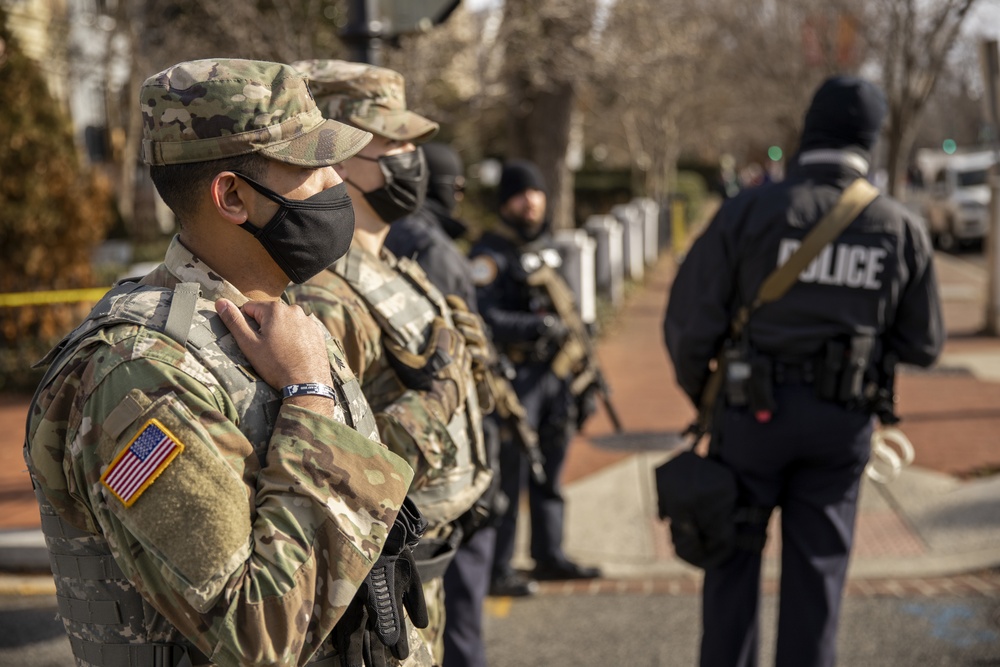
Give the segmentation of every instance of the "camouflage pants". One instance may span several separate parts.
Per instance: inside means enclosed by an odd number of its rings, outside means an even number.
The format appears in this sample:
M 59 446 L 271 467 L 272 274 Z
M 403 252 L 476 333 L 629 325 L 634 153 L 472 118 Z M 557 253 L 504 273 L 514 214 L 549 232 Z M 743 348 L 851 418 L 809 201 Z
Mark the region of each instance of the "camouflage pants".
M 444 649 L 444 636 L 445 612 L 443 578 L 439 577 L 422 583 L 425 600 L 427 606 L 429 621 L 428 628 L 419 631 L 426 645 L 430 647 L 434 660 L 434 665 L 441 665 L 443 661 Z

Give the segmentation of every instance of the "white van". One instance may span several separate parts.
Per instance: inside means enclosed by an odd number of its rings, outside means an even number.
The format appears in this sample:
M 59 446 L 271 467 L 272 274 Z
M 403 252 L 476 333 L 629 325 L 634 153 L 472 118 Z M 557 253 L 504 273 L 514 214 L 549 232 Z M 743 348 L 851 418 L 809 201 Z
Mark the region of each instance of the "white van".
M 932 239 L 942 250 L 952 250 L 960 246 L 982 241 L 988 233 L 990 193 L 989 183 L 990 169 L 996 161 L 995 153 L 988 151 L 952 155 L 940 162 L 929 186 L 924 205 L 924 212 Z

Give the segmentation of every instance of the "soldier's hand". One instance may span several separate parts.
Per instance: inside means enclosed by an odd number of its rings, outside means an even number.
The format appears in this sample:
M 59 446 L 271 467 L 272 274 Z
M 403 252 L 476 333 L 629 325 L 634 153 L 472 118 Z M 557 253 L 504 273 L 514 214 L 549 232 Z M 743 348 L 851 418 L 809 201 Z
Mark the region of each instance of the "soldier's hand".
M 241 349 L 262 379 L 277 390 L 292 384 L 312 383 L 331 384 L 331 373 L 325 337 L 318 323 L 307 316 L 299 306 L 292 306 L 279 301 L 249 301 L 240 309 L 226 299 L 216 301 L 216 309 Z
M 432 322 L 428 345 L 421 354 L 415 354 L 384 336 L 383 341 L 388 359 L 405 387 L 424 392 L 429 401 L 429 405 L 440 412 L 438 419 L 447 424 L 455 411 L 465 403 L 470 371 L 464 363 L 465 347 L 463 336 L 439 317 Z
M 412 553 L 427 526 L 426 520 L 411 499 L 407 496 L 388 535 L 383 550 L 343 616 L 334 629 L 334 637 L 342 667 L 389 667 L 408 657 L 410 650 L 404 616 L 404 608 L 414 626 L 421 628 L 427 627 L 429 619 L 421 582 Z

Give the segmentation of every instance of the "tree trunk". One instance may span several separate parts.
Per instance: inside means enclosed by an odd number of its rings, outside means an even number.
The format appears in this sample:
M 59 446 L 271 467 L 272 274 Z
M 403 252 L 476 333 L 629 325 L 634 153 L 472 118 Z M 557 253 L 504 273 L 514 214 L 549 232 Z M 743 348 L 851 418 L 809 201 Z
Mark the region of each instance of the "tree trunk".
M 529 159 L 539 167 L 545 180 L 548 191 L 547 207 L 552 221 L 553 229 L 566 229 L 575 227 L 574 216 L 573 177 L 566 160 L 575 96 L 572 84 L 562 82 L 541 90 L 531 90 L 526 85 L 510 97 L 521 101 L 518 107 L 510 110 L 508 128 L 509 156 Z

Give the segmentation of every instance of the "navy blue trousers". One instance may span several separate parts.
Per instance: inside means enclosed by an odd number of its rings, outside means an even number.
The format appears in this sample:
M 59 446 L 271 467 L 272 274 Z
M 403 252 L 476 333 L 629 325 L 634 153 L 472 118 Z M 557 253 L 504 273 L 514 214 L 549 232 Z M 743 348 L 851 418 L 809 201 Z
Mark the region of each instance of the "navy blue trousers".
M 445 597 L 444 657 L 442 667 L 486 667 L 486 655 L 482 632 L 483 605 L 488 594 L 493 561 L 496 533 L 495 516 L 491 522 L 474 533 L 459 547 L 443 578 Z M 490 416 L 483 419 L 483 430 L 486 450 L 491 469 L 498 471 L 499 462 L 500 432 L 498 422 Z
M 763 508 L 781 507 L 781 570 L 776 667 L 828 667 L 835 664 L 838 621 L 843 590 L 853 538 L 860 479 L 869 457 L 872 421 L 869 416 L 817 398 L 811 386 L 789 385 L 776 387 L 777 408 L 771 421 L 762 425 L 745 409 L 727 408 L 723 419 L 717 455 L 738 474 L 742 502 Z M 758 660 L 760 574 L 762 557 L 759 552 L 741 549 L 726 564 L 706 571 L 703 592 L 703 630 L 700 667 L 756 667 Z M 745 530 L 765 531 L 763 523 Z
M 496 533 L 495 527 L 487 527 L 479 530 L 459 548 L 443 579 L 444 583 L 446 618 L 444 632 L 444 651 L 443 667 L 486 667 L 487 663 L 482 631 L 483 602 L 488 594 Z
M 516 523 L 519 515 L 519 500 L 522 489 L 527 488 L 531 523 L 530 555 L 538 563 L 559 563 L 566 560 L 562 547 L 565 504 L 560 479 L 575 418 L 573 402 L 567 383 L 554 376 L 546 364 L 528 364 L 517 367 L 517 375 L 512 383 L 527 413 L 529 423 L 538 431 L 540 448 L 545 459 L 546 484 L 538 484 L 530 477 L 528 459 L 513 441 L 504 441 L 501 446 L 500 455 L 501 488 L 510 500 L 508 508 L 498 523 L 493 571 L 493 577 L 499 577 L 510 573 L 515 544 Z

